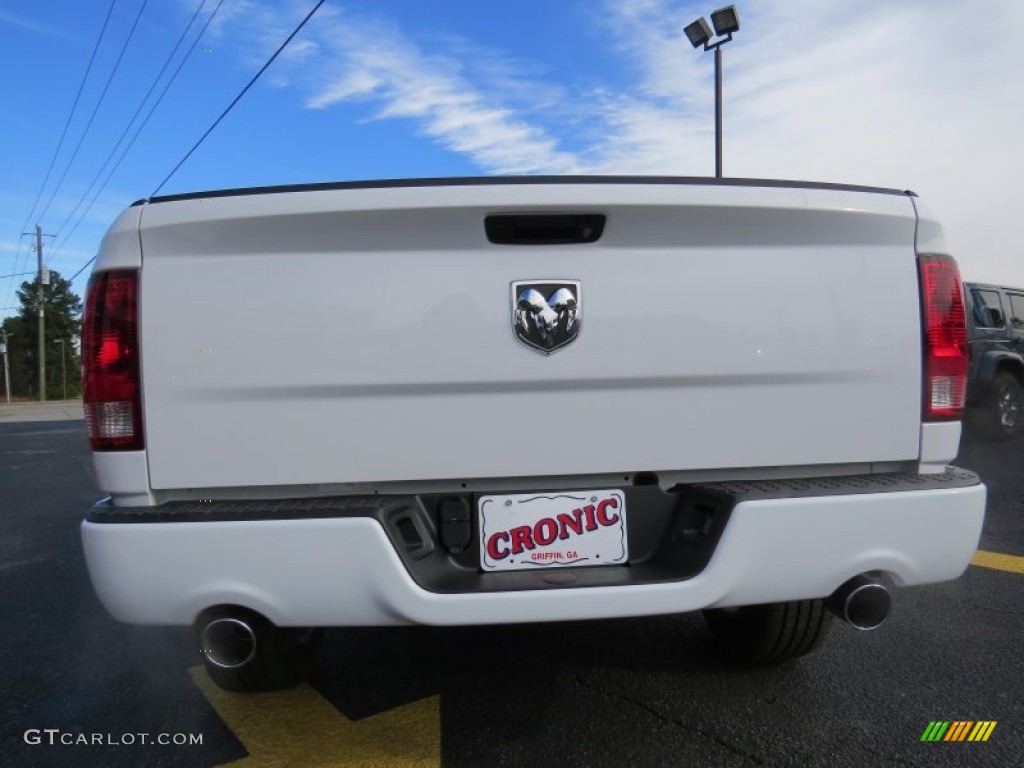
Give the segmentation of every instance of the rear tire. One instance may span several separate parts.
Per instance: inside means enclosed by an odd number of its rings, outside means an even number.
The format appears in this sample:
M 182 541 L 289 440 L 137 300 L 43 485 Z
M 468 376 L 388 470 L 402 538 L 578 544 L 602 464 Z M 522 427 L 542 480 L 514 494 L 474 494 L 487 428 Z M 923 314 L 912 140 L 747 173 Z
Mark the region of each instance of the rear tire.
M 1024 431 L 1024 393 L 1019 379 L 1013 374 L 1007 371 L 1000 371 L 993 381 L 991 402 L 989 403 L 984 416 L 986 434 L 995 439 L 1007 440 L 1018 436 Z
M 322 629 L 280 628 L 262 616 L 252 611 L 236 609 L 211 609 L 203 612 L 196 621 L 195 628 L 203 655 L 204 667 L 214 683 L 224 690 L 235 692 L 253 692 L 283 690 L 297 686 L 305 680 L 312 670 L 322 637 Z M 240 635 L 235 648 L 238 657 L 245 661 L 237 666 L 226 667 L 214 661 L 214 657 L 205 647 L 203 630 L 212 621 L 225 618 L 238 619 L 251 627 L 255 641 L 250 643 Z
M 827 635 L 832 619 L 823 599 L 815 599 L 739 607 L 730 609 L 709 609 L 702 612 L 713 635 L 730 657 L 743 662 L 758 664 L 771 664 L 780 663 L 809 653 L 818 648 Z

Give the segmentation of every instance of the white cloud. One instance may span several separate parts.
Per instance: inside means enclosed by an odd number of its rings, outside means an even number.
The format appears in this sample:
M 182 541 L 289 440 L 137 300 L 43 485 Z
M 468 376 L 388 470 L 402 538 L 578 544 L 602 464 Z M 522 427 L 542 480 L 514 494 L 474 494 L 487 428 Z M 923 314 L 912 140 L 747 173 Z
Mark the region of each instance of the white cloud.
M 19 251 L 23 253 L 28 250 L 28 246 L 24 244 L 19 245 L 18 241 L 10 240 L 0 240 L 0 254 L 12 254 Z
M 748 0 L 740 6 L 742 29 L 725 48 L 725 174 L 730 176 L 820 180 L 916 189 L 945 224 L 948 240 L 969 278 L 1024 284 L 1024 259 L 1009 260 L 1016 234 L 1012 212 L 1024 206 L 1024 156 L 1018 130 L 1024 122 L 1024 69 L 1017 60 L 1024 41 L 1024 3 L 971 0 L 905 0 L 895 3 L 830 0 Z M 408 120 L 418 132 L 491 173 L 592 173 L 712 175 L 714 140 L 712 55 L 690 48 L 681 27 L 694 17 L 693 4 L 672 0 L 605 0 L 596 18 L 609 53 L 627 77 L 595 86 L 561 82 L 540 63 L 514 60 L 515 49 L 476 57 L 472 41 L 453 39 L 414 43 L 395 23 L 354 15 L 334 5 L 325 6 L 276 73 L 278 86 L 289 83 L 303 90 L 306 107 L 325 111 L 349 102 L 365 105 L 370 120 Z M 233 21 L 247 30 L 261 61 L 294 25 L 298 5 L 285 12 L 256 0 L 244 0 Z M 566 151 L 562 137 L 571 135 L 576 152 Z
M 465 155 L 490 173 L 577 173 L 580 165 L 571 154 L 559 150 L 555 139 L 470 82 L 461 74 L 458 62 L 448 56 L 426 54 L 393 27 L 373 21 L 342 18 L 339 14 L 331 24 L 322 25 L 322 46 L 328 56 L 315 89 L 306 106 L 321 110 L 349 100 L 370 101 L 376 106 L 375 119 L 411 118 L 425 135 L 454 152 Z
M 10 12 L 11 11 L 0 10 L 0 23 L 11 25 L 34 32 L 54 37 L 58 37 L 66 39 L 74 39 L 74 36 L 60 29 L 45 23 Z
M 1024 120 L 1024 69 L 1018 61 L 1024 40 L 1024 4 L 962 0 L 865 3 L 813 0 L 749 0 L 740 7 L 742 28 L 723 49 L 725 93 L 724 175 L 832 181 L 915 189 L 944 223 L 948 242 L 968 278 L 1024 284 L 1024 259 L 1010 256 L 1017 237 L 1012 212 L 1024 206 L 1024 156 L 1019 129 Z M 713 55 L 692 49 L 677 36 L 694 12 L 667 0 L 607 0 L 607 33 L 636 69 L 638 83 L 632 93 L 606 97 L 607 139 L 596 148 L 597 168 L 617 172 L 646 172 L 661 165 L 662 172 L 704 176 L 713 173 Z
M 335 5 L 324 5 L 311 23 L 282 54 L 266 82 L 277 89 L 294 85 L 306 91 L 305 106 L 323 111 L 344 102 L 366 102 L 372 109 L 370 120 L 405 119 L 412 121 L 419 132 L 449 150 L 464 155 L 487 172 L 498 174 L 579 172 L 580 166 L 572 155 L 559 150 L 555 139 L 463 76 L 460 65 L 454 56 L 425 54 L 396 27 L 380 19 L 355 17 Z M 261 65 L 301 18 L 300 7 L 291 2 L 286 9 L 256 0 L 240 0 L 220 12 L 212 27 L 216 36 L 243 41 L 243 57 L 248 64 Z M 524 86 L 506 76 L 505 85 Z
M 307 101 L 307 106 L 312 108 L 321 109 L 346 100 L 371 97 L 385 82 L 366 68 L 342 74 L 333 82 Z
M 301 40 L 299 41 L 294 41 L 282 52 L 281 57 L 286 60 L 290 60 L 296 62 L 301 62 L 308 59 L 320 51 L 320 46 L 312 40 Z

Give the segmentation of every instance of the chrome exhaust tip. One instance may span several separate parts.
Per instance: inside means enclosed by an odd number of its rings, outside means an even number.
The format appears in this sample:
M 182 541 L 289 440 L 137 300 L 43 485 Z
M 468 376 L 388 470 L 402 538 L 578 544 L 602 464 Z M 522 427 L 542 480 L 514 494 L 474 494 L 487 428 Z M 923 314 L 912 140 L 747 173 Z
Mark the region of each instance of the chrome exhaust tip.
M 256 651 L 256 633 L 252 626 L 244 620 L 236 617 L 226 616 L 209 621 L 201 630 L 200 637 L 203 652 L 214 665 L 227 669 L 236 669 L 248 663 L 254 658 Z
M 877 628 L 887 619 L 891 609 L 891 597 L 888 589 L 876 580 L 862 574 L 847 581 L 834 592 L 827 600 L 827 606 L 833 614 L 860 630 L 871 630 Z

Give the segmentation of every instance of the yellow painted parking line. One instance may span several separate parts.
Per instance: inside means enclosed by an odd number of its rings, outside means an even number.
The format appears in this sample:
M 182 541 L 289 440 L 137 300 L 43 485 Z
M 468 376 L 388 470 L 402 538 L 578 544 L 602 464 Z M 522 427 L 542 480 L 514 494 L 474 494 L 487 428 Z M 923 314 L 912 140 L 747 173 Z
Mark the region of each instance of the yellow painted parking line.
M 307 683 L 288 691 L 248 694 L 225 692 L 214 684 L 202 666 L 189 669 L 193 681 L 248 751 L 249 756 L 227 765 L 239 768 L 259 768 L 279 766 L 336 766 L 346 768 L 440 768 L 440 700 L 436 695 L 357 721 L 350 720 Z
M 971 561 L 971 564 L 982 567 L 1024 574 L 1024 557 L 996 553 L 982 550 L 977 550 Z

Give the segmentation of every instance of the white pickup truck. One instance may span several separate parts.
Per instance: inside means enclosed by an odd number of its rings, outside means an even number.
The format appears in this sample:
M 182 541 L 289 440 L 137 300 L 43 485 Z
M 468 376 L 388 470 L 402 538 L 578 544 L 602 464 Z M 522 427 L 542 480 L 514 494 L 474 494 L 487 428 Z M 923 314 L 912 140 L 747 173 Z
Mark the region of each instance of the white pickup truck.
M 744 660 L 773 663 L 816 648 L 835 613 L 862 630 L 880 625 L 890 610 L 889 587 L 953 580 L 965 570 L 979 540 L 987 491 L 974 474 L 947 465 L 957 455 L 967 370 L 964 306 L 959 273 L 936 223 L 912 192 L 782 181 L 609 177 L 514 177 L 344 183 L 206 192 L 139 200 L 121 215 L 104 239 L 88 289 L 83 338 L 85 413 L 102 500 L 88 512 L 81 531 L 93 586 L 112 616 L 127 623 L 195 625 L 205 665 L 219 685 L 237 691 L 293 686 L 308 672 L 321 627 L 496 624 L 642 616 L 702 610 L 721 646 Z

